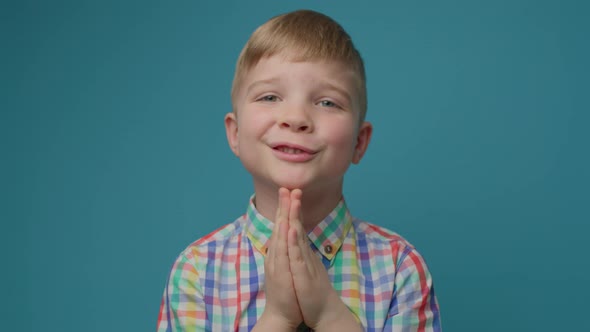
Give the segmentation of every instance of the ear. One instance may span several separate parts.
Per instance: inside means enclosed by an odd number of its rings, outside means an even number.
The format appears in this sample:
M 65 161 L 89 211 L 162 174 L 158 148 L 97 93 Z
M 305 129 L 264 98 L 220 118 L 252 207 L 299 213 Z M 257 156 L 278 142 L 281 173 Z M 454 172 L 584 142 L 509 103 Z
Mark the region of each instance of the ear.
M 231 112 L 226 115 L 224 119 L 225 126 L 228 143 L 231 149 L 235 155 L 239 157 L 238 138 L 238 125 L 237 118 L 235 113 Z
M 358 164 L 364 155 L 371 139 L 372 133 L 373 128 L 371 122 L 363 122 L 359 129 L 357 138 L 356 147 L 355 145 L 352 161 L 354 164 Z

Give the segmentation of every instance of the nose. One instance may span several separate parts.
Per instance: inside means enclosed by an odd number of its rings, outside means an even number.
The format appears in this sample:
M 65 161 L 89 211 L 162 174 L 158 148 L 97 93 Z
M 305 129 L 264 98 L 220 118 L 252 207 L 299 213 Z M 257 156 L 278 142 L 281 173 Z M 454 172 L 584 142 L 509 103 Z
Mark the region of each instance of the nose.
M 283 129 L 287 129 L 296 132 L 309 132 L 313 131 L 313 123 L 311 118 L 304 107 L 294 107 L 288 110 L 283 110 L 279 118 L 279 127 Z

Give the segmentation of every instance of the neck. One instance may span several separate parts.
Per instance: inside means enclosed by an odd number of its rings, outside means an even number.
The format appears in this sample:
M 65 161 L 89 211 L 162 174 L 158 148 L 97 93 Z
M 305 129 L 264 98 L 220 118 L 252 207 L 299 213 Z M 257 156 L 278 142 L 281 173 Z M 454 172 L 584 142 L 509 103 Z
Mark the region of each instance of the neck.
M 302 216 L 303 220 L 301 221 L 306 232 L 310 232 L 315 227 L 334 209 L 342 197 L 342 182 L 340 185 L 336 186 L 330 190 L 316 190 L 308 188 L 302 190 Z M 259 213 L 266 218 L 274 222 L 278 203 L 278 187 L 255 186 L 255 199 L 256 207 Z

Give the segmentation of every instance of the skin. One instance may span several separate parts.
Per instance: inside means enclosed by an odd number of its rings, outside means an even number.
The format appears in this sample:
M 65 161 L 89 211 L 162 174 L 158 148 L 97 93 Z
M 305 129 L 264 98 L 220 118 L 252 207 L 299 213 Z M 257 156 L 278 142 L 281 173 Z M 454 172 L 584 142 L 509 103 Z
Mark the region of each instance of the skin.
M 253 331 L 293 331 L 302 321 L 316 331 L 363 331 L 353 315 L 348 309 L 332 286 L 326 270 L 320 260 L 311 250 L 301 222 L 301 203 L 302 191 L 298 189 L 290 191 L 285 188 L 279 188 L 279 206 L 275 220 L 276 227 L 271 236 L 268 254 L 265 263 L 267 302 L 265 310 Z
M 307 233 L 329 214 L 342 197 L 343 177 L 350 164 L 359 162 L 366 151 L 372 132 L 372 125 L 367 122 L 359 123 L 359 105 L 357 95 L 355 73 L 342 63 L 310 61 L 298 62 L 290 61 L 283 53 L 262 59 L 245 76 L 235 101 L 236 113 L 228 113 L 224 119 L 229 146 L 253 177 L 257 209 L 263 216 L 275 222 L 265 262 L 266 307 L 253 331 L 292 331 L 303 321 L 316 331 L 361 331 L 361 327 L 333 288 L 325 268 L 308 244 Z M 284 145 L 300 147 L 305 153 L 284 150 Z

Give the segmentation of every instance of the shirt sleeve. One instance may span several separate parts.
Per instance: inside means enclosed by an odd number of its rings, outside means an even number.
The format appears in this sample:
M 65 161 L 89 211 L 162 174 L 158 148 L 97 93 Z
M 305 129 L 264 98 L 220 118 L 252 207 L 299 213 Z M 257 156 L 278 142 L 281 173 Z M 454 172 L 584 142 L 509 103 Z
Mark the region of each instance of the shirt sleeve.
M 191 260 L 183 253 L 175 262 L 170 273 L 161 304 L 157 327 L 157 332 L 188 331 L 206 331 L 206 309 L 202 289 L 199 283 L 199 277 L 198 272 Z
M 383 331 L 415 332 L 437 332 L 441 331 L 439 307 L 435 294 L 431 275 L 421 255 L 412 246 L 406 246 L 400 253 L 397 264 L 393 297 Z

